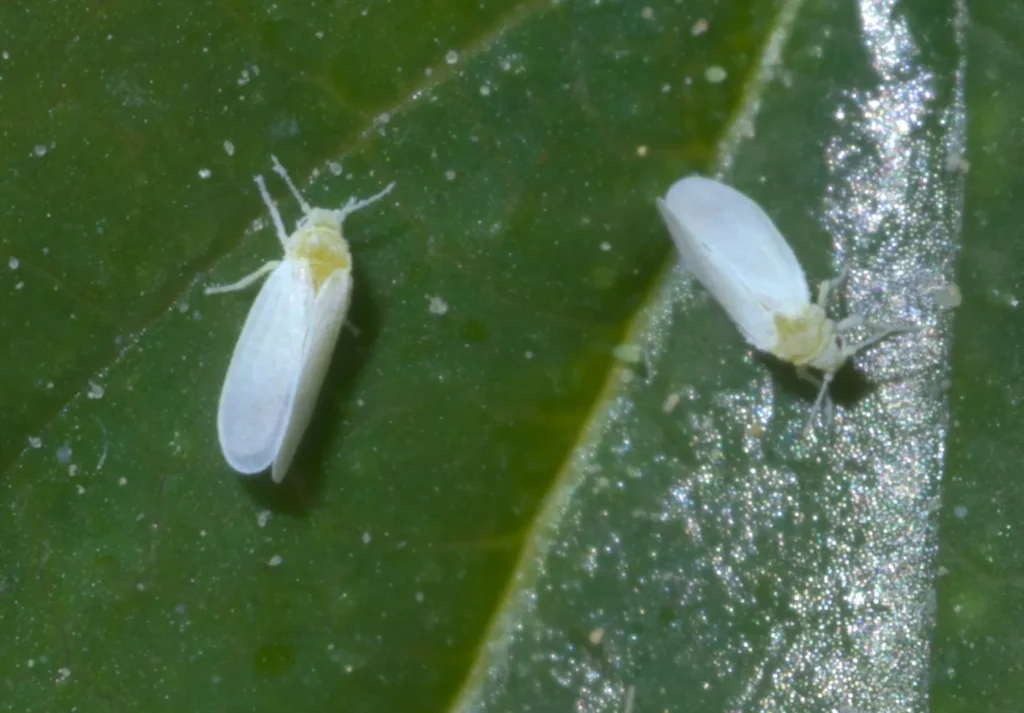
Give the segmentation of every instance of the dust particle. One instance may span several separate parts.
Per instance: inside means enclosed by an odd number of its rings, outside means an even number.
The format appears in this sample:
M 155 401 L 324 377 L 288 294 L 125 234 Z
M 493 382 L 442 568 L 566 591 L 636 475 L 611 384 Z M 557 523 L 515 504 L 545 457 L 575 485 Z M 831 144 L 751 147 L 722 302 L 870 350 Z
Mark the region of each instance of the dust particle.
M 635 364 L 642 361 L 642 352 L 639 345 L 626 343 L 617 345 L 613 351 L 615 358 L 620 361 L 631 364 Z
M 958 285 L 954 283 L 950 283 L 932 290 L 933 298 L 938 306 L 942 308 L 950 309 L 958 307 L 962 304 L 962 294 Z
M 426 296 L 429 301 L 429 306 L 428 308 L 431 314 L 440 316 L 446 314 L 449 308 L 447 302 L 442 297 L 435 295 L 428 295 Z
M 672 392 L 667 395 L 662 405 L 662 411 L 667 414 L 672 412 L 678 404 L 681 398 L 679 394 Z
M 710 83 L 715 84 L 723 82 L 727 77 L 728 75 L 725 69 L 718 65 L 714 65 L 707 68 L 704 73 L 705 80 Z

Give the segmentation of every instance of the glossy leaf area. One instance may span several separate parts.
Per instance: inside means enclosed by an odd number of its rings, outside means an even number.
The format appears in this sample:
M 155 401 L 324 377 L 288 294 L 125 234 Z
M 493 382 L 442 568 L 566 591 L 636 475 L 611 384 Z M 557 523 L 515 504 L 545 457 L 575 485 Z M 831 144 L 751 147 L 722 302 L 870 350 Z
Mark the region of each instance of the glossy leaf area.
M 987 4 L 975 26 L 956 1 L 581 2 L 253 3 L 249 2 L 0 4 L 0 329 L 5 345 L 0 395 L 0 711 L 494 711 L 870 712 L 1007 710 L 1021 685 L 1003 671 L 1024 661 L 1012 626 L 1020 612 L 1019 474 L 1019 250 L 1012 241 L 1022 137 L 1016 113 L 1021 3 Z M 284 484 L 233 475 L 221 458 L 214 426 L 219 387 L 255 292 L 204 297 L 203 286 L 236 280 L 280 252 L 251 177 L 263 172 L 290 225 L 300 212 L 269 164 L 277 154 L 315 206 L 334 207 L 398 181 L 392 196 L 346 222 L 355 264 L 354 304 L 303 449 Z M 749 348 L 708 295 L 679 271 L 653 202 L 674 180 L 693 171 L 721 177 L 761 203 L 793 245 L 814 287 L 845 265 L 852 274 L 834 310 L 923 327 L 860 355 L 838 381 L 835 419 L 801 435 L 814 388 Z M 935 295 L 956 278 L 965 300 L 953 313 Z

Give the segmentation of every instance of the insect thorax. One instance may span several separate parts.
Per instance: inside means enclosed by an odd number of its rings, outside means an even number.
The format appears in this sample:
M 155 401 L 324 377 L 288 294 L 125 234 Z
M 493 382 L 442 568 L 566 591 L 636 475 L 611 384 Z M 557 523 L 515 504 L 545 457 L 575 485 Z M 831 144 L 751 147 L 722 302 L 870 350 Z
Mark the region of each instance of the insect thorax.
M 313 275 L 314 290 L 318 291 L 321 286 L 335 271 L 351 269 L 351 258 L 348 245 L 341 232 L 341 225 L 335 211 L 320 209 L 314 209 L 301 220 L 289 240 L 288 255 L 289 259 L 299 259 L 308 262 Z
M 807 306 L 800 315 L 794 316 L 776 314 L 774 318 L 777 340 L 771 351 L 775 356 L 800 366 L 809 365 L 829 371 L 834 370 L 842 361 L 835 338 L 834 322 L 828 318 L 820 307 L 812 304 Z

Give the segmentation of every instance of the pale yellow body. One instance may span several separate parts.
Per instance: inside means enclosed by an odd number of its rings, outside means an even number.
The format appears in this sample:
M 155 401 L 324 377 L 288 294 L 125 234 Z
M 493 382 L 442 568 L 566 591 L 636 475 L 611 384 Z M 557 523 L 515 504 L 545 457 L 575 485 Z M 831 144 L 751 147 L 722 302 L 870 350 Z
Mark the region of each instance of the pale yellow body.
M 314 208 L 299 224 L 295 233 L 290 237 L 286 253 L 286 259 L 305 260 L 311 270 L 314 293 L 318 293 L 323 285 L 331 275 L 340 270 L 347 271 L 351 270 L 351 255 L 347 241 L 343 238 L 337 211 Z
M 849 355 L 843 352 L 835 322 L 826 316 L 823 307 L 817 304 L 808 304 L 801 315 L 794 317 L 778 314 L 773 317 L 778 341 L 770 351 L 777 357 L 801 367 L 810 366 L 826 372 L 834 372 L 844 363 Z

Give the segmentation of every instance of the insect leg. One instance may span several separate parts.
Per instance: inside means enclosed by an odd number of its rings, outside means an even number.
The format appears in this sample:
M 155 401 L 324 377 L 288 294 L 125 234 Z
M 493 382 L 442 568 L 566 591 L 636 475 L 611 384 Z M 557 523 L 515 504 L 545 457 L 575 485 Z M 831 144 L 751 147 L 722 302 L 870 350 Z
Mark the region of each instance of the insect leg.
M 795 370 L 798 378 L 809 382 L 817 388 L 820 388 L 822 384 L 822 380 L 815 375 L 810 369 L 804 366 L 797 366 Z
M 865 349 L 894 334 L 920 331 L 920 327 L 909 325 L 887 324 L 881 324 L 873 325 L 866 325 L 876 333 L 858 344 L 845 347 L 843 351 L 849 356 Z
M 834 289 L 836 289 L 841 283 L 845 281 L 849 274 L 849 269 L 844 267 L 836 277 L 830 280 L 825 280 L 820 284 L 817 299 L 817 305 L 824 309 L 826 308 L 828 299 Z
M 839 321 L 836 325 L 836 331 L 839 333 L 845 333 L 851 331 L 864 324 L 865 320 L 862 315 L 854 314 Z
M 811 410 L 804 429 L 805 434 L 809 433 L 813 425 L 815 417 L 824 403 L 827 414 L 831 415 L 832 411 L 832 407 L 831 400 L 828 394 L 829 387 L 834 376 L 834 372 L 826 372 L 821 382 L 821 386 Z
M 204 294 L 208 295 L 238 291 L 245 289 L 259 280 L 265 275 L 275 269 L 280 265 L 280 261 L 275 260 L 266 263 L 255 271 L 247 275 L 236 282 L 231 284 L 210 286 L 204 289 Z

